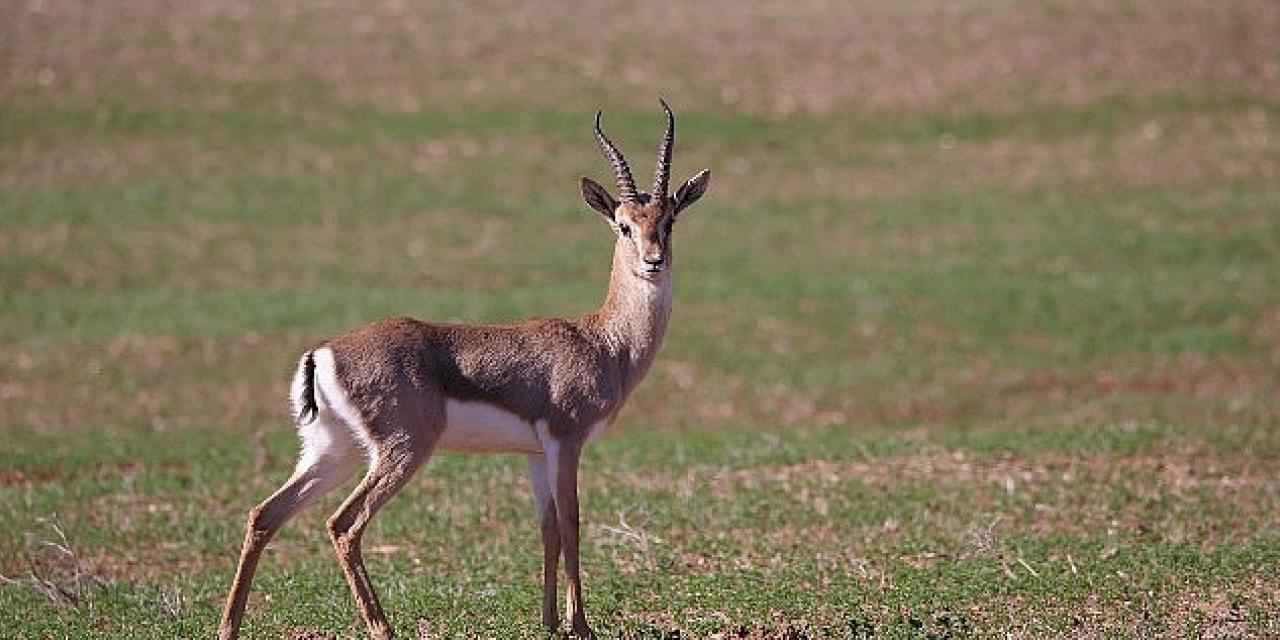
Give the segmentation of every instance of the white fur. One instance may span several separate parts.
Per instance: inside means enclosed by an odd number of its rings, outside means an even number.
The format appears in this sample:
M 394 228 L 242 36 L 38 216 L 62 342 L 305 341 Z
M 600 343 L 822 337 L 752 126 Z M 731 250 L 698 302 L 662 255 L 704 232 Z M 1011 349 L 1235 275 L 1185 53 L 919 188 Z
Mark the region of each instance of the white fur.
M 308 424 L 299 426 L 299 434 L 302 440 L 302 452 L 299 462 L 299 469 L 323 459 L 342 461 L 354 460 L 362 449 L 372 460 L 375 448 L 357 408 L 351 403 L 348 395 L 337 379 L 332 350 L 326 348 L 314 350 L 315 368 L 314 386 L 316 402 L 319 410 L 315 420 Z M 305 355 L 293 380 L 291 395 L 295 419 L 298 417 L 303 401 Z
M 529 454 L 528 459 L 528 475 L 540 521 L 551 510 L 553 503 L 553 496 L 548 473 L 547 458 L 545 454 Z
M 612 423 L 612 421 L 608 419 L 604 419 L 592 424 L 587 431 L 586 440 L 590 440 L 600 436 Z
M 544 458 L 546 477 L 548 484 L 548 489 L 554 495 L 559 469 L 559 460 L 561 453 L 561 443 L 551 435 L 547 423 L 540 420 L 536 426 L 536 435 L 544 450 Z
M 446 399 L 446 427 L 437 442 L 437 447 L 446 450 L 476 452 L 504 452 L 537 454 L 543 451 L 535 426 L 511 412 L 484 402 L 465 402 L 452 399 Z

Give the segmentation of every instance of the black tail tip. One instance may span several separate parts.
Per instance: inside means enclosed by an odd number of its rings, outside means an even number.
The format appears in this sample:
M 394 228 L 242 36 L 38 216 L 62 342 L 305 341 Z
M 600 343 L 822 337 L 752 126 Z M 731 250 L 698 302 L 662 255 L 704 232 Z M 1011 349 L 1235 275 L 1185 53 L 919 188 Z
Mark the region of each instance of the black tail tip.
M 301 403 L 298 417 L 299 425 L 311 424 L 318 416 L 318 405 L 315 398 L 315 365 L 314 352 L 308 352 L 305 357 L 303 368 L 303 377 L 304 375 Z
M 300 425 L 307 425 L 313 423 L 318 416 L 318 406 L 313 402 L 305 402 L 299 414 L 298 421 Z

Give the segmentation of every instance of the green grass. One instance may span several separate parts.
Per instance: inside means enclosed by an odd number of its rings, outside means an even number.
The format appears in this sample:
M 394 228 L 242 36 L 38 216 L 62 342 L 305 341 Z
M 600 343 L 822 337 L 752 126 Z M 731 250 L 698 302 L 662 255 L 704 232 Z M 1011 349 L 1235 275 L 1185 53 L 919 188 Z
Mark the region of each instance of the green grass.
M 1180 429 L 1138 425 L 1081 430 L 1074 439 L 1056 439 L 1037 434 L 951 434 L 929 443 L 885 431 L 853 443 L 846 428 L 806 429 L 780 439 L 746 432 L 695 435 L 681 440 L 628 434 L 599 443 L 587 459 L 589 605 L 605 631 L 681 628 L 697 636 L 740 626 L 792 624 L 815 631 L 865 623 L 883 637 L 916 637 L 912 621 L 977 630 L 1016 627 L 1035 633 L 1069 633 L 1091 607 L 1129 606 L 1145 612 L 1130 632 L 1142 634 L 1164 628 L 1181 595 L 1211 589 L 1240 594 L 1247 608 L 1259 609 L 1258 630 L 1273 624 L 1274 596 L 1251 593 L 1249 581 L 1262 578 L 1277 559 L 1273 498 L 1214 488 L 1221 471 L 1209 471 L 1210 480 L 1191 488 L 1162 487 L 1160 472 L 1087 469 L 1093 460 L 1121 466 L 1197 437 Z M 210 428 L 189 434 L 139 434 L 82 461 L 59 454 L 56 462 L 31 454 L 17 458 L 16 468 L 54 473 L 61 479 L 6 493 L 6 501 L 28 514 L 55 514 L 81 553 L 118 549 L 108 565 L 141 576 L 86 588 L 80 607 L 57 607 L 21 589 L 5 589 L 6 612 L 48 609 L 57 616 L 13 620 L 31 636 L 203 635 L 209 630 L 239 535 L 237 505 L 247 504 L 286 473 L 289 437 L 280 429 L 267 438 L 273 472 L 254 474 L 252 445 L 224 443 Z M 372 569 L 404 632 L 411 633 L 414 616 L 427 617 L 438 633 L 534 635 L 538 550 L 520 465 L 511 459 L 441 456 L 374 526 Z M 295 627 L 358 631 L 339 575 L 329 557 L 318 511 L 286 530 L 259 578 L 258 591 L 272 597 L 254 608 L 247 630 L 253 637 Z M 991 479 L 956 470 L 912 471 L 912 460 L 934 460 L 944 450 L 943 460 L 961 452 L 975 468 L 991 466 Z M 1058 518 L 1082 521 L 1043 532 L 1038 525 Z M 1201 455 L 1221 459 L 1232 455 L 1210 442 Z M 1003 463 L 1015 467 L 1013 490 L 1000 479 Z M 873 471 L 882 464 L 907 471 L 894 479 Z M 170 615 L 161 606 L 176 594 L 185 606 Z M 54 535 L 45 525 L 27 523 L 34 537 Z M 607 530 L 631 527 L 633 538 Z M 1035 461 L 1055 460 L 1043 474 Z
M 835 103 L 829 109 L 787 114 L 728 108 L 703 93 L 668 94 L 680 115 L 677 179 L 711 166 L 712 191 L 677 227 L 675 313 L 663 352 L 614 431 L 588 448 L 583 477 L 586 603 L 597 632 L 635 638 L 1266 637 L 1280 635 L 1280 493 L 1274 470 L 1280 458 L 1280 288 L 1278 93 L 1244 84 L 1170 86 L 1153 84 L 1055 102 L 1027 85 L 1024 99 L 997 106 L 926 103 L 899 110 Z M 596 107 L 641 176 L 648 170 L 660 120 L 649 88 L 630 96 L 567 72 L 543 93 L 467 92 L 473 77 L 451 72 L 413 109 L 395 109 L 314 77 L 203 75 L 165 62 L 177 36 L 163 29 L 141 35 L 163 84 L 105 84 L 90 92 L 22 90 L 0 100 L 0 556 L 0 638 L 210 637 L 238 554 L 246 512 L 288 476 L 297 444 L 283 402 L 296 354 L 336 332 L 390 314 L 461 322 L 586 313 L 603 295 L 611 236 L 578 198 L 577 176 L 607 177 L 588 128 Z M 377 519 L 365 541 L 371 572 L 399 636 L 414 637 L 423 619 L 437 637 L 537 637 L 540 548 L 520 458 L 439 455 Z M 361 638 L 364 632 L 323 530 L 341 490 L 288 525 L 263 560 L 246 618 L 246 638 L 315 633 Z M 318 42 L 332 16 L 320 13 L 295 24 L 299 41 Z M 211 21 L 229 39 L 275 23 Z M 511 71 L 477 63 L 474 76 L 501 86 Z M 685 68 L 664 57 L 653 64 L 677 79 Z

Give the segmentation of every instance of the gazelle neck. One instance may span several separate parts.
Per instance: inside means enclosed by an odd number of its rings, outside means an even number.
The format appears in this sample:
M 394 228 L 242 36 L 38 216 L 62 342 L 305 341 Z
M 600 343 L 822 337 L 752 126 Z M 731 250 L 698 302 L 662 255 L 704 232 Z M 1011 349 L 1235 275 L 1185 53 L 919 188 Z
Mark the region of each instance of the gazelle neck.
M 615 248 L 609 285 L 603 304 L 597 313 L 601 329 L 615 356 L 619 358 L 628 391 L 644 376 L 661 346 L 671 312 L 672 290 L 672 266 L 669 258 L 665 270 L 652 279 L 639 276 L 628 263 L 625 253 L 628 249 L 620 238 Z

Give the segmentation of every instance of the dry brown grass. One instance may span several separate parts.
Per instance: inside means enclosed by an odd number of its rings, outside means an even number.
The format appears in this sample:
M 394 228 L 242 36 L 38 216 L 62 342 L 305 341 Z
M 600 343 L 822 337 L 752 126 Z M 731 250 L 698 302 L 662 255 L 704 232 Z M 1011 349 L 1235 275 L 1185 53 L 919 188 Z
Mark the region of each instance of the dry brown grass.
M 435 320 L 498 319 L 490 310 L 591 299 L 555 285 L 600 278 L 591 260 L 526 258 L 528 254 L 577 252 L 603 230 L 583 222 L 547 233 L 545 220 L 519 210 L 530 202 L 567 216 L 577 172 L 599 168 L 586 129 L 525 132 L 517 113 L 549 120 L 603 105 L 633 149 L 631 116 L 664 92 L 699 133 L 680 166 L 714 166 L 720 217 L 694 217 L 687 228 L 724 261 L 687 280 L 667 350 L 625 413 L 611 463 L 588 469 L 583 481 L 594 584 L 635 585 L 659 576 L 616 615 L 672 630 L 686 614 L 731 625 L 719 603 L 684 590 L 715 583 L 733 607 L 744 575 L 783 581 L 798 594 L 865 593 L 869 619 L 884 626 L 913 612 L 885 602 L 953 608 L 1013 637 L 1042 637 L 1037 618 L 1077 619 L 1079 637 L 1147 636 L 1150 611 L 1173 609 L 1172 629 L 1198 624 L 1208 637 L 1248 634 L 1239 603 L 1276 608 L 1277 586 L 1255 562 L 1278 527 L 1273 451 L 1231 447 L 1263 441 L 1280 416 L 1280 310 L 1245 297 L 1264 290 L 1273 223 L 1267 184 L 1280 178 L 1274 101 L 1280 98 L 1280 6 L 1269 0 L 867 2 L 591 4 L 569 10 L 542 0 L 524 4 L 344 3 L 143 0 L 118 6 L 71 0 L 0 0 L 0 110 L 33 127 L 1 126 L 0 188 L 23 200 L 0 232 L 4 295 L 27 304 L 0 337 L 0 424 L 26 440 L 0 462 L 0 498 L 11 517 L 0 575 L 19 575 L 48 536 L 31 523 L 56 511 L 85 541 L 38 569 L 62 585 L 86 576 L 143 588 L 191 579 L 196 614 L 212 620 L 247 509 L 287 474 L 295 451 L 283 397 L 297 352 L 331 332 L 328 297 L 348 296 L 341 321 L 388 302 Z M 411 583 L 398 594 L 433 602 L 511 565 L 503 579 L 537 585 L 536 531 L 521 466 L 440 457 L 383 516 L 367 554 Z M 1077 278 L 1127 278 L 1132 267 L 1169 272 L 1138 287 L 1168 287 L 1169 308 L 1120 307 L 1113 335 L 1083 324 L 1109 316 L 1106 305 L 1058 317 L 992 318 L 1024 311 L 1014 303 L 976 305 L 973 319 L 948 319 L 946 306 L 1033 268 L 1047 287 Z M 273 545 L 271 565 L 306 587 L 340 590 L 323 529 L 331 505 L 302 514 Z M 1054 234 L 1074 224 L 1029 212 L 1041 194 L 1090 208 L 1090 233 L 1053 258 Z M 805 621 L 768 610 L 724 637 L 797 639 Z M 1095 426 L 1146 422 L 1170 428 L 1088 454 Z M 1114 243 L 1094 254 L 1086 244 L 1116 232 L 1170 241 L 1130 263 Z M 761 431 L 676 455 L 661 447 L 695 429 Z M 1042 575 L 1079 589 L 1087 573 L 1099 597 L 1062 605 L 1032 587 Z M 939 599 L 928 573 L 977 582 L 989 600 Z M 1122 302 L 1130 288 L 1049 290 L 1053 303 Z M 1152 557 L 1163 594 L 1129 596 L 1136 558 Z M 809 450 L 830 434 L 849 441 L 798 465 L 777 463 L 773 448 Z M 394 299 L 406 289 L 455 295 L 442 314 Z M 968 199 L 963 216 L 941 220 L 921 210 L 936 198 Z M 937 276 L 960 293 L 918 287 L 922 279 L 977 263 L 982 277 Z M 277 294 L 320 308 L 300 320 L 288 306 L 255 313 Z M 247 306 L 218 318 L 211 303 L 187 304 L 210 291 Z M 879 291 L 842 287 L 847 275 L 867 266 Z M 1226 561 L 1187 569 L 1175 565 L 1186 550 Z M 1133 348 L 1150 326 L 1177 344 Z M 448 132 L 431 128 L 467 110 L 482 115 Z M 110 613 L 143 620 L 154 599 Z M 419 592 L 434 574 L 461 582 Z M 332 634 L 274 627 L 301 640 Z M 742 273 L 744 248 L 765 258 Z M 896 455 L 866 450 L 883 435 Z M 1213 287 L 1240 287 L 1238 296 L 1203 294 Z M 1022 454 L 989 453 L 996 439 Z
M 973 420 L 1004 425 L 1050 423 L 1089 424 L 1104 422 L 1120 413 L 1133 420 L 1157 418 L 1181 409 L 1216 422 L 1265 423 L 1280 414 L 1280 403 L 1268 393 L 1278 382 L 1275 371 L 1252 359 L 1210 358 L 1191 356 L 1152 362 L 1120 362 L 1090 370 L 994 368 L 977 360 L 971 368 L 939 368 L 926 383 L 884 379 L 842 389 L 836 394 L 780 381 L 763 388 L 740 376 L 716 373 L 717 389 L 692 394 L 692 380 L 708 379 L 711 374 L 691 362 L 658 362 L 650 388 L 638 394 L 629 413 L 646 416 L 648 421 L 690 428 L 731 428 L 744 422 L 761 421 L 787 426 L 842 424 L 878 424 L 937 425 Z M 682 403 L 671 403 L 671 397 L 682 397 Z
M 546 2 L 449 6 L 388 0 L 356 9 L 343 3 L 322 5 L 294 2 L 264 5 L 228 0 L 193 3 L 131 2 L 126 10 L 89 2 L 9 0 L 0 81 L 7 91 L 94 94 L 115 86 L 173 95 L 178 78 L 202 78 L 234 83 L 319 81 L 349 100 L 414 111 L 426 102 L 515 98 L 554 102 L 585 84 L 617 98 L 644 87 L 647 103 L 655 85 L 675 94 L 703 96 L 702 103 L 762 113 L 821 112 L 853 105 L 876 109 L 924 109 L 960 105 L 1005 108 L 1028 99 L 1078 104 L 1119 92 L 1212 88 L 1280 96 L 1280 62 L 1275 58 L 1276 33 L 1280 33 L 1280 8 L 1268 0 L 1090 3 L 1019 3 L 987 2 L 837 3 L 821 0 L 799 3 L 595 3 L 567 12 Z
M 1198 589 L 1183 589 L 1162 595 L 1160 599 L 1135 598 L 1116 605 L 1106 605 L 1092 595 L 1082 606 L 1074 607 L 1070 615 L 1073 624 L 1067 637 L 1091 640 L 1119 637 L 1151 638 L 1160 640 L 1189 637 L 1218 640 L 1233 638 L 1272 637 L 1280 631 L 1280 585 L 1273 580 L 1256 579 L 1244 584 Z M 1005 627 L 1004 637 L 1021 640 L 1046 637 L 1046 631 L 1036 618 L 1045 616 L 1043 610 L 1032 614 L 1032 607 L 1021 599 L 1015 598 L 1005 602 L 1010 616 L 1016 623 Z M 1263 625 L 1249 624 L 1249 608 L 1259 609 L 1264 617 Z M 975 613 L 993 608 L 974 606 Z
M 844 424 L 942 424 L 950 421 L 980 419 L 1005 424 L 1065 420 L 1078 424 L 1102 421 L 1126 402 L 1140 400 L 1142 406 L 1125 409 L 1130 420 L 1156 417 L 1169 408 L 1184 405 L 1221 422 L 1264 422 L 1280 414 L 1280 406 L 1268 392 L 1277 384 L 1275 372 L 1254 360 L 1184 357 L 1160 363 L 1121 363 L 1093 370 L 996 370 L 978 361 L 972 368 L 938 371 L 930 384 L 931 392 L 898 393 L 896 381 L 887 379 L 848 389 L 832 400 L 818 397 L 824 392 L 781 382 L 765 387 L 736 375 L 716 373 L 717 388 L 693 394 L 694 383 L 714 375 L 696 363 L 675 359 L 659 361 L 649 385 L 636 397 L 625 423 L 642 419 L 645 424 L 716 430 L 755 420 L 786 426 Z M 315 336 L 246 334 L 236 339 L 124 334 L 104 345 L 8 346 L 0 360 L 0 422 L 53 432 L 75 425 L 95 424 L 98 416 L 110 415 L 117 424 L 143 424 L 162 430 L 216 425 L 238 432 L 252 425 L 286 424 L 285 384 L 295 352 Z M 259 361 L 281 363 L 275 369 L 252 366 Z M 241 372 L 228 380 L 227 371 Z
M 246 365 L 269 350 L 272 362 L 291 363 L 294 338 L 248 334 L 237 340 L 125 334 L 111 340 L 105 347 L 91 345 L 54 348 L 9 346 L 0 362 L 0 422 L 54 433 L 74 425 L 93 425 L 101 423 L 101 416 L 112 416 L 113 424 L 142 425 L 161 430 L 218 424 L 230 429 L 241 429 L 250 424 L 275 424 L 287 421 L 285 396 L 279 380 L 287 380 L 287 371 L 260 371 Z M 208 374 L 241 364 L 245 375 L 211 382 Z
M 665 571 L 677 575 L 713 574 L 774 566 L 797 549 L 816 548 L 833 556 L 816 560 L 822 568 L 816 581 L 852 576 L 874 585 L 886 570 L 863 556 L 919 529 L 921 522 L 902 523 L 894 518 L 863 523 L 848 520 L 851 496 L 869 489 L 877 494 L 924 486 L 938 492 L 936 509 L 911 516 L 924 519 L 940 546 L 925 555 L 899 558 L 908 563 L 931 563 L 943 558 L 990 557 L 1016 563 L 999 541 L 1006 538 L 1106 535 L 1197 546 L 1206 550 L 1247 539 L 1279 524 L 1274 509 L 1280 485 L 1263 460 L 1188 446 L 1125 456 L 1097 455 L 983 456 L 928 447 L 916 454 L 850 462 L 815 459 L 798 464 L 731 469 L 700 466 L 673 472 L 594 469 L 584 477 L 584 491 L 593 496 L 624 488 L 720 505 L 747 504 L 763 493 L 783 492 L 792 503 L 776 507 L 806 513 L 792 523 L 733 533 L 741 548 L 733 557 L 710 555 L 684 548 L 693 541 L 713 539 L 717 532 L 669 525 L 656 532 L 644 514 L 621 512 L 586 525 L 593 543 L 608 552 L 613 566 L 625 574 Z M 224 513 L 235 520 L 240 513 L 216 495 L 185 496 L 182 502 L 126 491 L 107 493 L 67 514 L 83 525 L 118 532 L 180 525 L 197 513 Z M 84 562 L 89 572 L 110 579 L 135 579 L 206 570 L 226 559 L 194 552 L 181 541 L 162 541 L 125 550 L 93 551 Z M 486 503 L 440 501 L 453 487 L 429 470 L 415 483 L 404 503 L 428 505 L 441 526 L 473 526 L 499 546 L 526 537 L 525 522 L 510 522 Z M 290 537 L 272 546 L 283 564 L 292 555 L 322 548 L 323 508 L 304 514 L 291 530 L 307 534 L 302 547 Z M 519 495 L 521 505 L 531 499 L 517 469 L 484 474 L 485 483 L 467 490 Z M 369 553 L 388 555 L 414 565 L 431 552 L 415 538 L 370 548 Z M 128 484 L 130 475 L 177 472 L 127 465 L 94 471 L 107 481 Z M 1106 549 L 1100 557 L 1052 558 L 1059 565 L 1106 563 L 1116 550 Z M 675 550 L 677 565 L 658 567 L 653 551 L 658 548 Z M 5 477 L 5 484 L 28 487 L 54 479 Z M 1184 513 L 1208 505 L 1232 518 Z M 20 558 L 9 558 L 0 567 L 9 574 L 21 569 Z M 259 477 L 254 484 L 256 492 L 270 490 L 271 478 Z M 274 460 L 269 468 L 287 467 L 287 460 Z
M 1207 549 L 1245 539 L 1278 523 L 1271 511 L 1280 486 L 1266 465 L 1254 458 L 1226 455 L 1191 446 L 1126 456 L 1107 455 L 1011 457 L 975 456 L 958 451 L 932 451 L 865 462 L 810 461 L 787 466 L 760 466 L 738 470 L 701 468 L 670 475 L 654 472 L 610 474 L 594 483 L 603 490 L 615 483 L 682 496 L 705 496 L 719 504 L 734 504 L 762 491 L 788 494 L 798 509 L 813 511 L 800 525 L 773 527 L 753 549 L 762 554 L 813 543 L 825 548 L 840 548 L 839 539 L 879 545 L 894 540 L 904 525 L 894 520 L 855 526 L 832 514 L 847 506 L 847 497 L 856 485 L 886 492 L 912 486 L 937 488 L 940 504 L 964 504 L 963 512 L 946 509 L 919 517 L 937 519 L 930 528 L 951 537 L 951 545 L 967 554 L 991 553 L 991 544 L 979 544 L 974 533 L 1023 536 L 1085 535 L 1108 531 L 1109 535 L 1144 536 L 1167 543 L 1188 543 Z M 1234 518 L 1183 518 L 1182 512 L 1209 503 Z M 694 560 L 688 570 L 707 571 L 708 563 Z M 1077 557 L 1076 562 L 1097 561 Z

